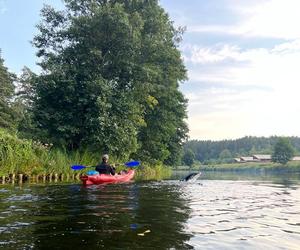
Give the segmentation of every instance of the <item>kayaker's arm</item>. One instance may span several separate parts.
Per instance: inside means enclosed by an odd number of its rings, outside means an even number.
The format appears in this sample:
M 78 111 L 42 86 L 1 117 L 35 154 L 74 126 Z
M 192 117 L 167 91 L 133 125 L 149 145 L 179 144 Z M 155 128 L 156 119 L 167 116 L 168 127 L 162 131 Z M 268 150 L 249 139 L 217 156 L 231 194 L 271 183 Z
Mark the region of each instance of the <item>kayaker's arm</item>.
M 116 170 L 114 166 L 110 166 L 110 172 L 113 176 L 114 175 L 116 174 Z

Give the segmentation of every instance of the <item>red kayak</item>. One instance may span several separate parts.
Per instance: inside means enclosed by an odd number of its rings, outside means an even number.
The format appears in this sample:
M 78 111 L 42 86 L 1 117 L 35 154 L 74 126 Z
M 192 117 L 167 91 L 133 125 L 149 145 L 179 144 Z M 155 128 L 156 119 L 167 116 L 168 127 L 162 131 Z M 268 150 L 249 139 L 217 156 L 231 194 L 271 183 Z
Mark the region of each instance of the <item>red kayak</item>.
M 130 170 L 126 173 L 119 174 L 113 175 L 102 174 L 92 175 L 85 175 L 80 177 L 84 185 L 100 184 L 109 183 L 118 183 L 127 182 L 131 180 L 134 176 L 135 172 L 134 170 Z

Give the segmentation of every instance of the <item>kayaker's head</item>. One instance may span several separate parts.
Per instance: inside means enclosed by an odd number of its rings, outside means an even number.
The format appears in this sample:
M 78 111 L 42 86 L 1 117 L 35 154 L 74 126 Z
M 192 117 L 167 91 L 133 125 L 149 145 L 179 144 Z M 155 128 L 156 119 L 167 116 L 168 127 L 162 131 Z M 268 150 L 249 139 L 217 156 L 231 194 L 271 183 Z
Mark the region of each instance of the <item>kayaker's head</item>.
M 108 162 L 109 157 L 108 154 L 104 154 L 102 157 L 102 161 L 104 162 Z

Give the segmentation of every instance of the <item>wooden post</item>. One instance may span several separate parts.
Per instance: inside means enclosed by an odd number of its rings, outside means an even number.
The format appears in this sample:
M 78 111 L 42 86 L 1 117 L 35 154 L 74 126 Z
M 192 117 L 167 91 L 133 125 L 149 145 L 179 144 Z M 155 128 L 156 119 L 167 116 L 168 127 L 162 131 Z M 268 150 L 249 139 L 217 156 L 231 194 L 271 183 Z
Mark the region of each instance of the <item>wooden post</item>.
M 11 177 L 11 181 L 13 185 L 15 182 L 15 174 L 12 174 Z
M 5 176 L 2 176 L 2 184 L 5 184 Z
M 21 184 L 22 184 L 23 180 L 23 174 L 19 174 L 19 178 L 18 183 Z
M 56 172 L 54 175 L 54 181 L 57 182 L 58 180 L 58 174 Z
M 50 173 L 49 176 L 49 182 L 52 182 L 52 173 Z
M 66 179 L 68 182 L 70 177 L 68 173 L 66 176 Z
M 46 175 L 44 173 L 43 177 L 43 181 L 45 184 L 46 180 Z

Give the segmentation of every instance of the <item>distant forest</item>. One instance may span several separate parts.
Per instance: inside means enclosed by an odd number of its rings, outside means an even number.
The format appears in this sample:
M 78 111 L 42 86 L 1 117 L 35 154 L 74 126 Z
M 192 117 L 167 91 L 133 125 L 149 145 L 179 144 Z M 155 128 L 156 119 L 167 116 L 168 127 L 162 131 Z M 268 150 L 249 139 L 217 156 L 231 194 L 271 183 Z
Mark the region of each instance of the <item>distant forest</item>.
M 195 156 L 195 160 L 205 164 L 221 162 L 232 162 L 234 157 L 249 156 L 255 154 L 271 154 L 274 146 L 279 138 L 280 137 L 273 136 L 268 138 L 264 137 L 244 137 L 239 139 L 233 140 L 212 141 L 208 141 L 192 140 L 186 143 L 184 148 L 185 152 L 189 151 L 193 152 Z M 295 154 L 299 154 L 300 150 L 300 137 L 287 137 L 290 141 L 295 150 Z

